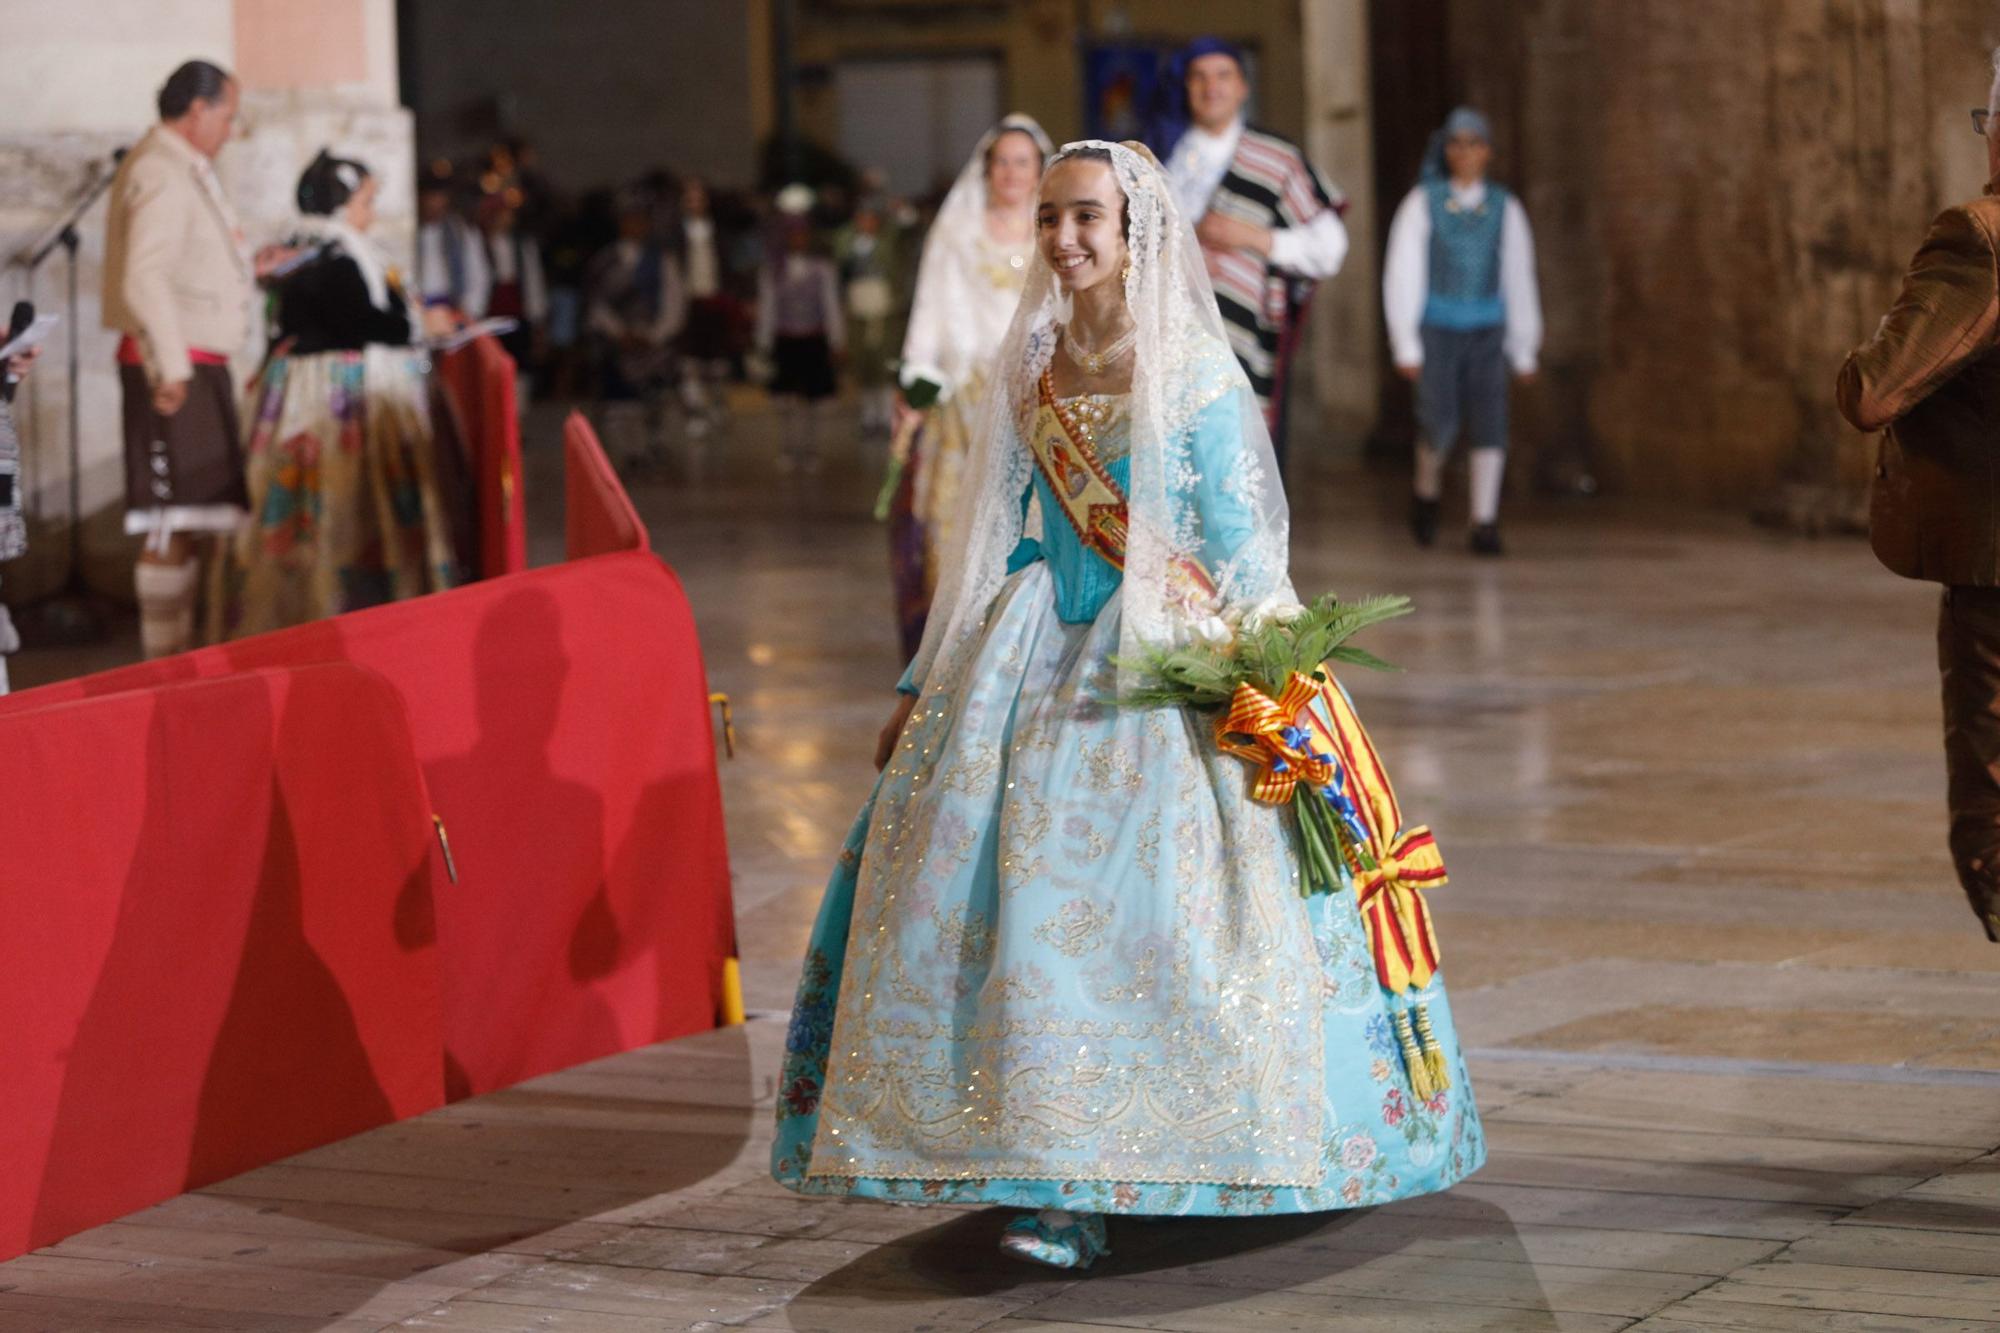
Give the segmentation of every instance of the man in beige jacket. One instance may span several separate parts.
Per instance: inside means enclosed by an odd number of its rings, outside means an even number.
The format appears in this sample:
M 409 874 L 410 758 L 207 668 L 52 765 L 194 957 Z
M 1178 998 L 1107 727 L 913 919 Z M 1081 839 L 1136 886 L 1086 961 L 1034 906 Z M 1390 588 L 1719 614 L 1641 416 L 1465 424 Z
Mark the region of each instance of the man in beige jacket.
M 190 61 L 173 72 L 157 97 L 161 119 L 126 156 L 114 180 L 108 212 L 102 299 L 104 324 L 124 335 L 119 348 L 127 487 L 126 530 L 147 538 L 135 575 L 144 652 L 151 658 L 191 647 L 198 562 L 193 543 L 198 535 L 227 533 L 241 520 L 246 504 L 241 436 L 228 358 L 248 337 L 255 288 L 255 267 L 211 163 L 230 137 L 238 105 L 238 84 L 226 71 L 204 61 Z

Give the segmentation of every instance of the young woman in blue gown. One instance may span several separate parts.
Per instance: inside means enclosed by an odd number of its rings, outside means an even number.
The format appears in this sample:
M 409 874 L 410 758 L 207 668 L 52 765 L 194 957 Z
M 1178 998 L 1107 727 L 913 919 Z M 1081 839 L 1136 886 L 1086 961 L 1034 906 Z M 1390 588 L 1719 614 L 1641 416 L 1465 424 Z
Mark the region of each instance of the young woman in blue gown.
M 1091 140 L 1053 156 L 1039 194 L 1036 261 L 997 364 L 937 602 L 881 748 L 882 772 L 843 849 L 812 935 L 779 1088 L 773 1174 L 800 1193 L 1026 1208 L 1003 1232 L 1003 1249 L 1040 1262 L 1079 1268 L 1107 1250 L 1105 1215 L 1263 1215 L 1359 1207 L 1446 1188 L 1482 1164 L 1485 1147 L 1440 977 L 1402 997 L 1381 988 L 1352 893 L 1303 897 L 1284 810 L 1251 800 L 1249 767 L 1217 751 L 1209 719 L 1188 710 L 1119 705 L 1144 648 L 1227 632 L 1247 609 L 1290 602 L 1287 514 L 1261 413 L 1226 343 L 1197 243 L 1149 153 Z M 1449 1083 L 1418 1095 L 1394 1037 L 1398 1008 L 1422 1003 Z

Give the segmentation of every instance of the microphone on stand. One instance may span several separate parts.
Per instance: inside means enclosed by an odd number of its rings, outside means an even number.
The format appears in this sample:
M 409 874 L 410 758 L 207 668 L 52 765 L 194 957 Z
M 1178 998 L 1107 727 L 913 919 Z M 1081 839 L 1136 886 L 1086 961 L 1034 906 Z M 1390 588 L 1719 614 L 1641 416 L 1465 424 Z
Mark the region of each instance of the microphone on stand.
M 33 271 L 57 246 L 67 244 L 64 237 L 73 237 L 75 224 L 83 214 L 112 183 L 111 177 L 132 149 L 130 145 L 116 147 L 110 155 L 111 174 L 107 176 L 104 159 L 93 158 L 89 161 L 86 176 L 81 184 L 78 197 L 67 216 L 48 234 L 30 243 L 11 258 L 10 263 Z
M 88 175 L 85 183 L 88 188 L 106 180 L 107 160 L 93 157 L 88 163 Z M 130 145 L 113 148 L 108 160 L 110 170 L 113 175 L 130 151 Z
M 102 619 L 92 605 L 92 595 L 83 574 L 82 557 L 80 332 L 77 254 L 82 242 L 77 226 L 89 209 L 112 187 L 116 173 L 106 173 L 103 160 L 93 161 L 88 181 L 74 195 L 66 211 L 49 236 L 15 260 L 32 275 L 60 247 L 66 254 L 65 312 L 68 323 L 67 391 L 68 423 L 68 571 L 63 590 L 43 602 L 38 618 L 44 637 L 51 643 L 77 644 L 95 640 L 103 634 Z M 111 154 L 111 163 L 121 163 L 126 151 L 120 148 Z

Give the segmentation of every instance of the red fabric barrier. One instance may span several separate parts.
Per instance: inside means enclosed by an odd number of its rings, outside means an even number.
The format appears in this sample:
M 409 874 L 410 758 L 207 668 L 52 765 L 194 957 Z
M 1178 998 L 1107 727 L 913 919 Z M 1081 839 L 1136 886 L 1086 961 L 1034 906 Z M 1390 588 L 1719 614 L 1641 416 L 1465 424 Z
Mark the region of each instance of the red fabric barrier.
M 401 700 L 381 676 L 348 664 L 254 673 L 66 704 L 23 694 L 0 723 L 0 755 L 11 780 L 0 803 L 0 1177 L 0 1259 L 251 1167 L 441 1105 L 441 996 L 432 907 L 434 834 Z
M 474 484 L 479 528 L 480 576 L 487 579 L 527 568 L 525 511 L 515 362 L 493 337 L 483 337 L 440 358 L 437 367 L 459 417 Z
M 581 413 L 572 411 L 564 425 L 567 558 L 572 560 L 620 551 L 643 551 L 651 549 L 647 532 L 588 420 Z
M 450 1096 L 482 1092 L 613 1052 L 714 1026 L 723 965 L 733 941 L 727 858 L 705 676 L 691 612 L 677 580 L 654 556 L 634 551 L 540 569 L 2 698 L 0 714 L 56 701 L 259 667 L 345 660 L 379 671 L 402 695 L 435 809 L 446 822 L 462 882 L 438 887 L 437 903 Z

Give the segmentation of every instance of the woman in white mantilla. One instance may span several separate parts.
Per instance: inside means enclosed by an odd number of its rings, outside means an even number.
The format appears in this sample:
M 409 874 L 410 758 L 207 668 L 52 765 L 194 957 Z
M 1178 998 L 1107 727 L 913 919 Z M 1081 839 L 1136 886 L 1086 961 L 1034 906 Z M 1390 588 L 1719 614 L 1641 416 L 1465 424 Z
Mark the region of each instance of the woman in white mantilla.
M 1033 207 L 1042 164 L 1052 145 L 1035 120 L 1011 114 L 984 135 L 944 200 L 925 240 L 901 361 L 896 449 L 907 456 L 890 514 L 891 563 L 899 628 L 906 659 L 917 650 L 951 533 L 963 470 L 985 395 L 988 371 L 1020 298 L 1034 246 Z
M 1145 648 L 1180 642 L 1261 603 L 1290 602 L 1287 513 L 1262 413 L 1226 342 L 1197 245 L 1151 155 L 1096 141 L 1066 146 L 1043 176 L 1029 283 L 999 354 L 934 612 L 882 745 L 883 771 L 845 846 L 814 929 L 780 1080 L 774 1175 L 800 1193 L 1024 1207 L 1001 1241 L 1011 1253 L 1057 1266 L 1082 1267 L 1107 1248 L 1103 1215 L 1244 1215 L 1354 1208 L 1448 1187 L 1484 1161 L 1484 1143 L 1439 976 L 1398 999 L 1379 985 L 1353 893 L 1305 896 L 1281 810 L 1252 800 L 1247 767 L 1218 751 L 1208 720 L 1188 709 L 1124 707 Z M 1437 1061 L 1429 1079 L 1406 1074 L 1394 1033 L 1416 1011 Z

